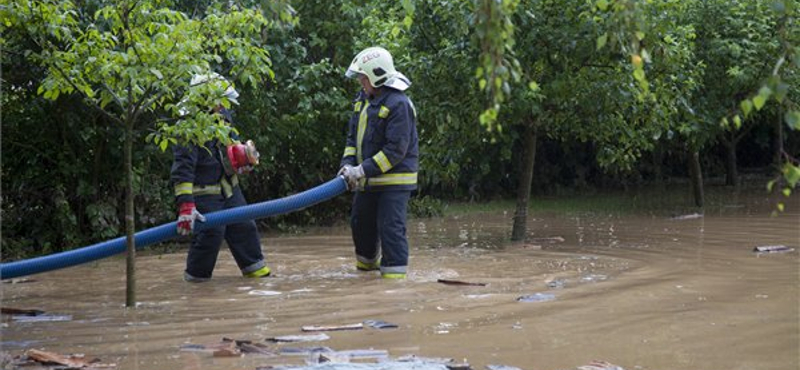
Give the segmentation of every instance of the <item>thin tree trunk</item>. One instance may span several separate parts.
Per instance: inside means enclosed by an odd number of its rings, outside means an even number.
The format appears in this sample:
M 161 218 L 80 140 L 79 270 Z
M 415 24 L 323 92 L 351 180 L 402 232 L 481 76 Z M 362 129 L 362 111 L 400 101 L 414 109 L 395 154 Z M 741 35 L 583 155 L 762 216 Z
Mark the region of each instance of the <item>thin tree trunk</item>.
M 737 148 L 737 143 L 733 141 L 732 142 L 724 144 L 726 151 L 726 166 L 727 170 L 726 179 L 726 186 L 737 186 L 739 183 L 738 171 L 737 166 L 737 156 L 736 152 Z
M 702 172 L 700 164 L 699 155 L 699 151 L 693 150 L 690 154 L 689 164 L 690 180 L 694 197 L 695 205 L 698 207 L 704 207 L 704 198 L 703 185 Z
M 774 149 L 774 156 L 773 160 L 774 164 L 773 169 L 773 173 L 776 172 L 780 173 L 782 165 L 783 155 L 782 157 L 783 147 L 784 134 L 783 125 L 783 119 L 784 115 L 783 111 L 782 106 L 778 106 L 778 113 L 776 121 L 775 119 L 775 124 Z
M 663 169 L 662 170 L 664 159 L 664 145 L 662 141 L 658 141 L 655 145 L 654 149 L 652 153 L 653 157 L 653 163 L 654 179 L 657 186 L 662 187 L 665 185 Z
M 133 121 L 129 119 L 125 126 L 124 161 L 124 166 L 126 182 L 125 221 L 127 247 L 126 266 L 126 276 L 127 280 L 126 289 L 126 307 L 135 307 L 136 298 L 135 289 L 136 285 L 135 274 L 135 265 L 136 249 L 134 236 L 135 232 L 133 178 L 132 160 L 133 132 Z
M 536 126 L 534 122 L 531 122 L 525 127 L 524 138 L 523 159 L 521 164 L 520 179 L 518 188 L 516 209 L 512 231 L 512 240 L 517 241 L 524 240 L 527 232 L 527 212 L 534 170 L 537 139 Z

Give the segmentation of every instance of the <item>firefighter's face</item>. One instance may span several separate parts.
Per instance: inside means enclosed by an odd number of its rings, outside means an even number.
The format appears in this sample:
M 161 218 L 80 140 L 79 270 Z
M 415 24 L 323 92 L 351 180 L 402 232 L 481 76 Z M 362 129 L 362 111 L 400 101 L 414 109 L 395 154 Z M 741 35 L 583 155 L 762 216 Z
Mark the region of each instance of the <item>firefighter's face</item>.
M 370 84 L 369 79 L 364 75 L 359 73 L 358 78 L 359 82 L 363 89 L 367 94 L 371 96 L 375 94 L 377 90 Z

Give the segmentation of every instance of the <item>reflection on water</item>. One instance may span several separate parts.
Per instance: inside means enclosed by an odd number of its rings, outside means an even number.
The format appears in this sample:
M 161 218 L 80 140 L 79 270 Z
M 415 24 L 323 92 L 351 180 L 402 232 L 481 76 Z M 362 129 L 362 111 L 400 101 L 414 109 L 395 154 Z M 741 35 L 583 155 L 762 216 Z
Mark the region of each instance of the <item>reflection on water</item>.
M 121 257 L 33 276 L 33 283 L 2 284 L 2 306 L 46 311 L 49 317 L 71 317 L 67 320 L 19 320 L 3 315 L 2 351 L 15 356 L 32 347 L 58 353 L 84 353 L 125 369 L 246 369 L 279 364 L 303 364 L 306 356 L 250 355 L 239 357 L 214 357 L 207 352 L 185 350 L 231 338 L 266 344 L 277 354 L 283 347 L 323 346 L 342 351 L 364 349 L 385 350 L 393 358 L 409 354 L 465 360 L 478 370 L 491 363 L 530 369 L 569 369 L 601 359 L 631 369 L 797 369 L 800 365 L 799 253 L 756 254 L 751 250 L 757 245 L 786 245 L 800 248 L 800 213 L 788 213 L 772 218 L 768 211 L 754 212 L 745 207 L 733 207 L 717 214 L 681 219 L 648 215 L 572 215 L 532 214 L 526 243 L 509 243 L 511 213 L 489 213 L 408 222 L 412 248 L 409 279 L 402 281 L 382 281 L 377 274 L 356 272 L 347 228 L 320 229 L 303 236 L 264 238 L 263 245 L 276 276 L 258 280 L 241 279 L 229 253 L 223 251 L 212 282 L 192 285 L 181 281 L 185 254 L 141 256 L 138 260 L 138 309 L 125 309 L 125 263 Z M 300 327 L 358 324 L 370 319 L 396 324 L 398 328 L 331 331 L 327 341 L 300 344 L 268 343 L 267 338 L 304 334 Z M 486 285 L 441 285 L 439 278 Z

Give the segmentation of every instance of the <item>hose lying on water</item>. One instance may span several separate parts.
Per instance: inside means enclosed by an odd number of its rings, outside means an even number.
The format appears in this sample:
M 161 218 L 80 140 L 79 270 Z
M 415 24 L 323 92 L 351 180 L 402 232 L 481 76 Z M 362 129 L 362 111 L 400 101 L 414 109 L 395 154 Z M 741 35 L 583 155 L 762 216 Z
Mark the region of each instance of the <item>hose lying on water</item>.
M 272 216 L 297 211 L 330 199 L 343 193 L 347 190 L 346 183 L 342 177 L 337 177 L 321 185 L 303 192 L 282 198 L 206 214 L 206 222 L 199 222 L 194 225 L 197 231 L 207 228 Z M 125 236 L 77 249 L 29 259 L 0 264 L 0 279 L 7 279 L 29 275 L 77 265 L 125 252 L 127 245 Z M 176 222 L 172 222 L 141 231 L 134 235 L 135 243 L 137 250 L 148 245 L 168 240 L 177 237 Z

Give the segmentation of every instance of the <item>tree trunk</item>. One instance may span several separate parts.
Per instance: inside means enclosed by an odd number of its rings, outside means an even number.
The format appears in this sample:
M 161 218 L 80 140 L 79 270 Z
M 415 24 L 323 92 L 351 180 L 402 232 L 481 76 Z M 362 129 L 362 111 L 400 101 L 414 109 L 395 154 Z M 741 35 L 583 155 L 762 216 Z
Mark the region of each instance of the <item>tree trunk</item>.
M 695 205 L 698 207 L 703 207 L 704 205 L 703 181 L 702 176 L 702 172 L 700 164 L 699 155 L 699 151 L 694 150 L 690 153 L 689 166 L 690 180 L 694 197 Z
M 737 148 L 737 142 L 732 140 L 733 141 L 724 143 L 726 150 L 726 167 L 727 171 L 726 176 L 726 186 L 737 186 L 739 182 L 737 164 L 737 156 L 736 152 Z
M 781 171 L 783 156 L 782 157 L 783 149 L 783 143 L 784 137 L 783 123 L 784 115 L 783 111 L 782 106 L 778 106 L 778 113 L 777 118 L 775 121 L 775 133 L 773 147 L 774 145 L 774 156 L 773 160 L 774 164 L 773 168 L 773 172 L 777 172 L 778 175 Z
M 518 188 L 516 209 L 513 226 L 511 239 L 514 241 L 524 240 L 527 232 L 527 212 L 534 170 L 537 140 L 536 125 L 532 121 L 525 127 L 524 138 L 523 158 L 521 166 L 520 179 Z
M 136 280 L 135 279 L 135 263 L 136 251 L 134 235 L 135 231 L 134 206 L 133 175 L 132 161 L 133 131 L 133 124 L 132 120 L 128 120 L 125 125 L 124 162 L 124 167 L 126 182 L 125 223 L 127 247 L 126 266 L 126 276 L 127 280 L 126 289 L 126 307 L 135 307 L 136 300 L 135 293 Z
M 662 169 L 664 161 L 664 145 L 662 141 L 658 141 L 655 145 L 652 154 L 653 162 L 654 180 L 657 186 L 663 187 L 665 184 L 664 174 Z

